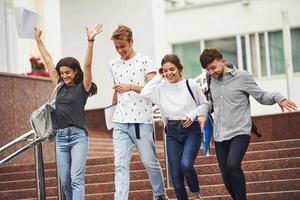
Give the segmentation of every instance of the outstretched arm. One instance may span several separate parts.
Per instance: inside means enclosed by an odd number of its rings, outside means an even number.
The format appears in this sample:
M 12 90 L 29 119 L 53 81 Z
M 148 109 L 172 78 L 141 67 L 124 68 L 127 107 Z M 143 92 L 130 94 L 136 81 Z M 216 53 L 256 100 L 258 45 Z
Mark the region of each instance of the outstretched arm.
M 89 91 L 91 87 L 92 83 L 92 75 L 91 64 L 92 66 L 93 49 L 94 39 L 97 34 L 101 32 L 102 32 L 102 23 L 101 25 L 97 24 L 94 28 L 88 29 L 90 28 L 86 28 L 88 44 L 86 52 L 85 60 L 84 65 L 83 74 L 84 72 L 83 83 L 86 91 Z
M 41 38 L 42 32 L 40 29 L 36 28 L 34 30 L 35 35 L 35 39 L 39 50 L 41 55 L 44 60 L 48 71 L 50 76 L 50 78 L 55 85 L 57 84 L 59 77 L 59 76 L 56 70 L 52 60 L 51 56 L 45 47 L 43 42 Z
M 278 103 L 283 113 L 285 108 L 286 110 L 287 108 L 288 112 L 290 112 L 298 110 L 297 109 L 297 105 L 295 103 L 288 99 L 284 99 L 284 100 L 279 103 Z

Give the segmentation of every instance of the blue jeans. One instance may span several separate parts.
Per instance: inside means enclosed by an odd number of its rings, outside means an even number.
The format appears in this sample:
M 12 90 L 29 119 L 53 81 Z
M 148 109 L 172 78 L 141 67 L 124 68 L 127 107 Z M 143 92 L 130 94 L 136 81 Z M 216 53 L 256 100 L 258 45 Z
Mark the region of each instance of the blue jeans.
M 250 135 L 238 135 L 229 140 L 224 141 L 220 142 L 215 142 L 216 154 L 220 170 L 222 175 L 223 181 L 227 189 L 231 196 L 235 200 L 246 200 L 246 186 L 245 179 L 243 171 L 241 167 L 241 163 L 249 145 L 250 141 Z
M 89 141 L 88 137 L 86 135 L 84 130 L 77 127 L 73 126 L 68 128 L 60 129 L 56 130 L 56 148 L 57 166 L 60 180 L 67 200 L 84 200 L 85 189 L 84 186 L 85 166 L 88 153 Z
M 199 183 L 196 171 L 194 167 L 194 162 L 196 158 L 200 148 L 201 142 L 201 133 L 199 124 L 196 120 L 192 125 L 187 128 L 183 128 L 182 123 L 176 123 L 168 122 L 166 127 L 167 135 L 167 153 L 172 177 L 173 185 L 175 190 L 176 196 L 178 200 L 188 200 L 188 195 L 184 183 L 184 179 L 186 179 L 187 184 L 191 193 L 195 194 L 195 195 L 200 193 Z
M 162 172 L 159 161 L 156 155 L 156 151 L 154 142 L 153 137 L 153 124 L 139 124 L 139 133 L 140 139 L 137 138 L 136 129 L 135 124 L 131 123 L 116 123 L 113 131 L 114 161 L 115 167 L 115 191 L 114 200 L 128 200 L 130 172 L 129 174 L 131 155 L 131 151 L 133 146 L 135 145 L 139 153 L 141 160 L 143 163 L 149 176 L 154 194 L 157 196 L 161 195 L 165 193 L 165 189 Z

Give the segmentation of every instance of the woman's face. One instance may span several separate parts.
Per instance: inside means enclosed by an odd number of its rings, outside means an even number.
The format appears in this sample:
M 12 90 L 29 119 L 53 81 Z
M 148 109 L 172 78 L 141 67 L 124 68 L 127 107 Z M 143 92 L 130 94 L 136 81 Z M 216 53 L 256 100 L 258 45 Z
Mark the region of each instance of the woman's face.
M 179 71 L 179 70 L 173 63 L 167 62 L 165 63 L 164 63 L 162 67 L 163 75 L 170 83 L 175 83 L 181 80 L 181 71 Z
M 78 72 L 69 67 L 65 66 L 61 66 L 59 69 L 60 73 L 60 76 L 66 85 L 71 85 L 69 86 L 75 85 L 75 77 L 77 73 Z

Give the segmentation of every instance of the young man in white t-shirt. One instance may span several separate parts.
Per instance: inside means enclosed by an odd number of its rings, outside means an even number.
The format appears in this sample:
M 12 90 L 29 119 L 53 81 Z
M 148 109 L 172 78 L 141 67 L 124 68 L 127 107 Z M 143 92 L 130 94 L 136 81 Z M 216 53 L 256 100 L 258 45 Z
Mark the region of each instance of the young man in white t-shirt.
M 153 191 L 157 200 L 166 200 L 165 189 L 162 172 L 156 152 L 153 136 L 153 131 L 152 106 L 151 102 L 140 97 L 139 93 L 144 85 L 155 76 L 155 67 L 152 61 L 148 56 L 135 52 L 132 46 L 133 42 L 132 32 L 130 28 L 120 24 L 113 34 L 111 38 L 117 51 L 121 57 L 114 60 L 110 63 L 110 71 L 114 81 L 114 87 L 115 91 L 113 97 L 113 104 L 117 104 L 113 119 L 114 125 L 113 135 L 115 174 L 115 191 L 114 200 L 124 200 L 128 199 L 130 174 L 129 171 L 131 155 L 131 148 L 135 145 L 139 153 L 141 159 L 146 169 L 151 182 Z

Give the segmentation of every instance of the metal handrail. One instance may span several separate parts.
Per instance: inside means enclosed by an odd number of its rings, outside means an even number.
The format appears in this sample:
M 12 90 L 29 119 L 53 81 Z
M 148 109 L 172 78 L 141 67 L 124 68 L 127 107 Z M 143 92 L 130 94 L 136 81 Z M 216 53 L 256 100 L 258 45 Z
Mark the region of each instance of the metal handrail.
M 35 133 L 34 132 L 33 130 L 30 130 L 14 140 L 8 143 L 2 147 L 0 147 L 0 154 L 7 150 L 13 146 L 23 141 L 29 140 L 27 138 Z M 0 166 L 1 168 L 1 164 Z
M 45 200 L 46 195 L 45 190 L 44 166 L 43 159 L 42 147 L 42 143 L 45 139 L 38 138 L 34 136 L 35 131 L 31 130 L 30 130 L 19 137 L 0 148 L 0 154 L 4 152 L 10 148 L 23 141 L 32 141 L 27 144 L 21 148 L 9 155 L 0 161 L 0 168 L 6 164 L 10 161 L 16 158 L 31 148 L 34 147 L 34 153 L 36 173 L 37 190 L 38 200 Z M 29 136 L 33 136 L 33 139 L 28 139 Z

